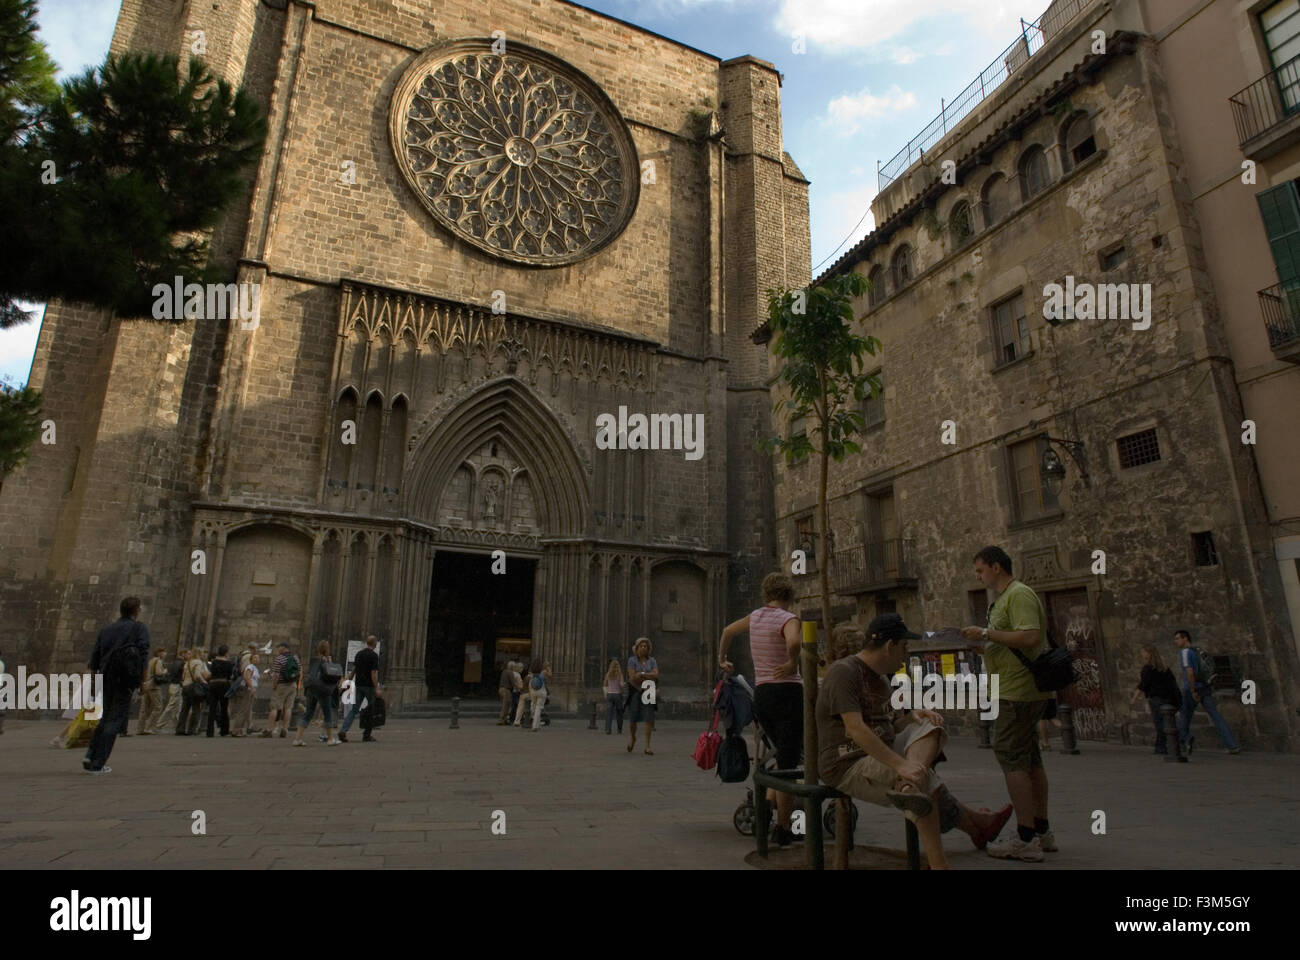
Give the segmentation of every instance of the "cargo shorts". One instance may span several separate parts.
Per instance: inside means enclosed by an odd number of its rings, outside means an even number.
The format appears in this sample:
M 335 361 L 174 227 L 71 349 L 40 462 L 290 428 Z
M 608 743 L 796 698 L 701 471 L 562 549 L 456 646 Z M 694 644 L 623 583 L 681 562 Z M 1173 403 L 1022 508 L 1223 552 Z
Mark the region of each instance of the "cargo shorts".
M 992 745 L 996 759 L 1004 772 L 1020 772 L 1044 766 L 1038 736 L 1038 724 L 1044 718 L 1050 699 L 1033 701 L 1018 701 L 998 700 L 999 712 L 993 723 Z

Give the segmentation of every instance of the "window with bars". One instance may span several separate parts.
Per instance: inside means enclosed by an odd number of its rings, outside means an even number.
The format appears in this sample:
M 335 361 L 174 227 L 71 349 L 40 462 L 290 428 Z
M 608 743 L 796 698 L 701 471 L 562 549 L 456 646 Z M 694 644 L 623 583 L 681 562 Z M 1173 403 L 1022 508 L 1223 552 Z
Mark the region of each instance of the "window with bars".
M 1044 150 L 1038 146 L 1034 146 L 1027 151 L 1019 163 L 1021 197 L 1026 201 L 1046 189 L 1050 181 L 1050 177 L 1047 158 Z
M 891 264 L 891 272 L 892 288 L 897 291 L 908 285 L 912 281 L 914 274 L 913 254 L 910 246 L 905 244 L 897 250 L 893 256 Z
M 886 278 L 886 272 L 883 267 L 877 265 L 871 269 L 868 279 L 870 283 L 868 295 L 869 306 L 873 308 L 877 306 L 885 300 L 888 294 Z
M 949 216 L 949 226 L 953 247 L 960 247 L 973 237 L 974 227 L 969 203 L 963 200 L 955 204 Z
M 992 307 L 994 333 L 998 365 L 1009 363 L 1020 358 L 1028 352 L 1029 342 L 1027 323 L 1023 296 L 1018 294 Z
M 1160 461 L 1161 457 L 1156 429 L 1153 428 L 1119 438 L 1117 444 L 1120 468 L 1128 469 L 1145 464 Z

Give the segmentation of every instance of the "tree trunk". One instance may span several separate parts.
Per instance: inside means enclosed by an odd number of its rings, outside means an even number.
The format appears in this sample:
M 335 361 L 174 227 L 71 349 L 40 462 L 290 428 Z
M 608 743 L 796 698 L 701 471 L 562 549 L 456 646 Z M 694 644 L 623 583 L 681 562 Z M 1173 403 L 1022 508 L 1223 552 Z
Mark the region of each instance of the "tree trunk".
M 802 648 L 801 670 L 805 694 L 804 717 L 804 781 L 808 784 L 818 784 L 818 735 L 815 710 L 818 687 L 818 668 L 817 645 L 805 642 Z M 817 559 L 821 598 L 823 643 L 828 643 L 831 624 L 827 489 L 829 456 L 823 441 L 823 450 L 820 454 L 820 471 L 818 493 L 818 528 Z M 807 844 L 810 865 L 813 857 L 812 844 Z

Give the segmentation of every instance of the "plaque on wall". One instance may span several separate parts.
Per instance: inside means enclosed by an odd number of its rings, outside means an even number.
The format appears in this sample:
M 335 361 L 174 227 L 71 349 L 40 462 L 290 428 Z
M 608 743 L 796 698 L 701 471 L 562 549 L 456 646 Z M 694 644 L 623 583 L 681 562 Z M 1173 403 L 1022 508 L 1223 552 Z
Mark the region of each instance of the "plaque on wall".
M 684 629 L 684 620 L 683 616 L 680 612 L 672 611 L 666 611 L 662 617 L 662 624 L 661 629 L 665 632 L 682 632 Z

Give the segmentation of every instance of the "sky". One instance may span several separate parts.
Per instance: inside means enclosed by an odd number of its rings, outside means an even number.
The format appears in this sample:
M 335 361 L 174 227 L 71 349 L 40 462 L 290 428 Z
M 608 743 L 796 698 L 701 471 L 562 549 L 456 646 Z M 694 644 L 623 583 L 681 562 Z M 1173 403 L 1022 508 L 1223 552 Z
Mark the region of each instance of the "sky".
M 941 97 L 950 101 L 1020 34 L 1020 17 L 1035 20 L 1047 6 L 1047 0 L 1021 7 L 1006 0 L 588 0 L 584 5 L 725 59 L 749 54 L 773 63 L 785 77 L 781 91 L 784 145 L 810 182 L 813 276 L 873 228 L 868 207 L 877 190 L 876 162 L 886 162 L 940 112 Z M 119 6 L 118 0 L 39 0 L 40 36 L 60 70 L 60 79 L 100 64 L 107 53 Z M 36 322 L 0 334 L 0 375 L 26 382 L 40 324 Z M 424 0 L 400 0 L 405 6 Z

